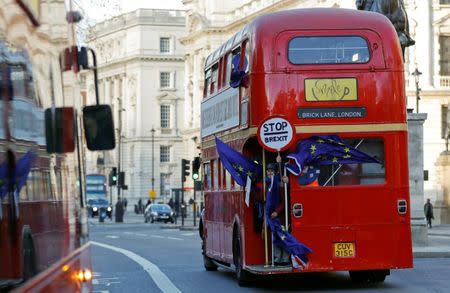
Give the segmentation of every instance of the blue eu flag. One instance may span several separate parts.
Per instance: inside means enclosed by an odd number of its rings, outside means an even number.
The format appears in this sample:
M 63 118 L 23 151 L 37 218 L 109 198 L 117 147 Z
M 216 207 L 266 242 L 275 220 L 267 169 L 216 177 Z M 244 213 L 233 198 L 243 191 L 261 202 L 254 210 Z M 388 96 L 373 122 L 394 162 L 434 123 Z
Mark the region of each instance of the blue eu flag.
M 262 167 L 250 160 L 245 157 L 240 153 L 233 149 L 216 137 L 216 145 L 219 156 L 222 163 L 226 169 L 230 174 L 237 184 L 241 186 L 245 186 L 248 177 L 253 180 L 260 178 L 262 171 Z
M 12 181 L 14 182 L 14 191 L 19 192 L 21 188 L 25 185 L 28 178 L 29 173 L 31 169 L 32 164 L 36 157 L 36 154 L 30 150 L 23 156 L 17 161 L 15 168 L 15 172 L 13 175 Z M 4 163 L 0 164 L 0 199 L 7 195 L 8 189 L 8 167 L 5 161 Z
M 377 163 L 382 164 L 379 160 L 353 147 L 346 145 L 338 135 L 330 135 L 328 136 L 313 136 L 300 142 L 296 153 L 290 154 L 286 157 L 294 160 L 295 164 L 288 164 L 287 168 L 292 174 L 299 175 L 305 166 L 341 164 L 365 163 Z

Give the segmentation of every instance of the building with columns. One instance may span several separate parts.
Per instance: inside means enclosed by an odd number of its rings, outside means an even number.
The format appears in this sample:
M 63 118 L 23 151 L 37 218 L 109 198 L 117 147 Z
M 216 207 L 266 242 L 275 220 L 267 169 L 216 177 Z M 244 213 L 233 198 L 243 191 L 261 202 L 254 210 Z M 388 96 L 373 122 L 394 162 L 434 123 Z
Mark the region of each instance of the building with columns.
M 436 221 L 450 223 L 450 179 L 444 174 L 450 174 L 449 159 L 444 136 L 448 136 L 450 89 L 450 0 L 403 0 L 407 11 L 411 36 L 416 41 L 416 45 L 406 49 L 405 58 L 405 77 L 407 86 L 408 106 L 416 112 L 416 82 L 413 73 L 416 68 L 422 73 L 419 77 L 419 112 L 428 114 L 424 124 L 424 167 L 429 178 L 425 177 L 423 198 L 431 198 L 435 205 Z M 355 1 L 347 0 L 243 0 L 218 1 L 198 0 L 182 0 L 187 9 L 186 22 L 187 34 L 180 40 L 186 49 L 185 87 L 186 115 L 187 126 L 193 129 L 186 136 L 198 136 L 200 124 L 200 105 L 203 94 L 203 85 L 204 79 L 203 66 L 207 56 L 246 24 L 260 15 L 277 11 L 298 8 L 323 7 L 335 7 L 356 9 Z M 196 149 L 191 149 L 188 153 L 195 153 Z
M 168 201 L 172 188 L 179 188 L 181 184 L 181 159 L 184 155 L 184 144 L 182 134 L 184 127 L 184 60 L 185 50 L 177 40 L 185 35 L 185 11 L 174 10 L 138 9 L 129 13 L 123 14 L 97 24 L 90 29 L 87 41 L 88 45 L 94 49 L 97 55 L 99 96 L 101 104 L 108 104 L 112 107 L 116 132 L 116 149 L 106 152 L 97 152 L 88 158 L 87 173 L 102 173 L 107 175 L 113 166 L 125 172 L 125 184 L 129 186 L 127 190 L 121 190 L 121 197 L 126 197 L 131 205 L 140 198 L 146 203 L 150 191 L 154 190 L 156 194 L 156 201 Z M 92 72 L 87 72 L 83 78 L 85 85 L 85 104 L 95 104 L 95 91 Z M 113 187 L 113 197 L 117 196 L 117 188 Z

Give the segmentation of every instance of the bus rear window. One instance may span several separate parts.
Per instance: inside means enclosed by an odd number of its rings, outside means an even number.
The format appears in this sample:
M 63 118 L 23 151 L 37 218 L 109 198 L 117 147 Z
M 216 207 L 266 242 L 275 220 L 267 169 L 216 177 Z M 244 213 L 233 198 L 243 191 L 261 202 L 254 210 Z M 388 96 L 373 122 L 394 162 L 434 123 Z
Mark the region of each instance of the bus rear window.
M 365 63 L 369 61 L 370 57 L 368 45 L 367 41 L 363 38 L 358 36 L 321 36 L 319 37 L 298 37 L 294 38 L 289 42 L 288 49 L 288 57 L 290 62 L 297 65 L 316 64 L 342 64 Z
M 379 160 L 382 164 L 374 163 L 337 164 L 329 165 L 320 165 L 315 172 L 317 175 L 317 183 L 309 186 L 336 186 L 359 185 L 368 185 L 385 184 L 385 168 L 384 141 L 380 138 L 360 138 L 358 139 L 344 139 L 344 143 L 357 149 L 362 151 L 372 157 L 374 157 Z M 299 185 L 309 185 L 311 182 L 302 182 L 302 178 L 298 177 L 297 181 Z

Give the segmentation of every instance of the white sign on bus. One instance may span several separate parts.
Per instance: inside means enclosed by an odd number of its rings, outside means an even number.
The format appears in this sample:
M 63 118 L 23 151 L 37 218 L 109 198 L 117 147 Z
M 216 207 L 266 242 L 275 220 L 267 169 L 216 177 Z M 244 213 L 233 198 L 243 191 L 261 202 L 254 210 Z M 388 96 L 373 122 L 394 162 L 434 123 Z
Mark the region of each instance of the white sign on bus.
M 275 151 L 279 151 L 289 145 L 294 137 L 294 128 L 289 121 L 281 117 L 273 117 L 264 121 L 259 128 L 258 136 L 260 141 L 268 150 Z

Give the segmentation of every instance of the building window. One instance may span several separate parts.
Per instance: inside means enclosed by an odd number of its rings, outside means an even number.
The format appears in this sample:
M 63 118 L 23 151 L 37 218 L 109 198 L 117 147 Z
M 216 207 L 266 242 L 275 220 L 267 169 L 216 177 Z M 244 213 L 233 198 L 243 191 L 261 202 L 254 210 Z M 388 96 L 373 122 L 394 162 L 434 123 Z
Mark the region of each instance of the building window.
M 450 120 L 450 116 L 449 118 L 450 112 L 449 114 L 449 109 L 448 105 L 442 105 L 441 108 L 441 118 L 442 116 L 441 125 L 441 137 L 442 139 L 446 139 L 449 134 L 450 126 L 449 124 Z
M 160 161 L 161 163 L 165 163 L 170 162 L 170 146 L 160 146 Z
M 160 173 L 160 191 L 161 195 L 165 196 L 170 194 L 170 174 L 168 173 Z
M 161 39 L 160 37 L 160 53 L 170 53 L 170 38 L 166 37 L 162 37 Z
M 450 74 L 450 36 L 441 36 L 439 37 L 440 49 L 440 75 L 443 76 L 449 76 Z
M 171 85 L 170 80 L 171 82 L 171 76 L 170 72 L 160 72 L 160 87 L 163 88 L 169 88 Z
M 161 105 L 160 108 L 160 115 L 161 121 L 160 119 L 161 127 L 161 128 L 168 129 L 166 128 L 170 128 L 170 105 Z

